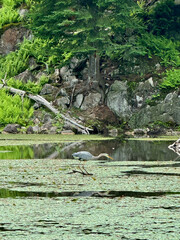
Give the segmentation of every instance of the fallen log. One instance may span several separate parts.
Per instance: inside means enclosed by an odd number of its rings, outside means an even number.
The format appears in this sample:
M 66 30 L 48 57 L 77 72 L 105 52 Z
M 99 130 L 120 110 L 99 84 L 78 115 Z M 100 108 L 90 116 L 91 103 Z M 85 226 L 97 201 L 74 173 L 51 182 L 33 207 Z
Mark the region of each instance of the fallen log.
M 8 86 L 4 84 L 0 84 L 0 89 L 4 88 L 5 89 L 14 94 L 17 94 L 21 96 L 22 97 L 26 96 L 27 97 L 32 100 L 45 106 L 46 107 L 56 115 L 60 115 L 64 120 L 70 123 L 73 127 L 79 131 L 84 134 L 88 134 L 90 133 L 88 132 L 93 130 L 89 128 L 82 125 L 78 123 L 74 120 L 67 117 L 63 114 L 62 114 L 49 102 L 46 99 L 39 95 L 34 95 L 25 91 L 11 87 Z

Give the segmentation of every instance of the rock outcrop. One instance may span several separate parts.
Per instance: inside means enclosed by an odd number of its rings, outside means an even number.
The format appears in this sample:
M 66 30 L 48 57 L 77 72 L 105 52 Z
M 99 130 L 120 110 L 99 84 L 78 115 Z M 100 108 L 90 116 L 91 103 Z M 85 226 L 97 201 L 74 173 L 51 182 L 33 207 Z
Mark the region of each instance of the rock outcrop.
M 129 124 L 131 128 L 136 128 L 144 126 L 147 126 L 152 123 L 159 123 L 157 122 L 167 123 L 171 125 L 179 125 L 180 123 L 180 94 L 179 96 L 177 92 L 172 92 L 174 93 L 169 93 L 162 102 L 154 106 L 150 106 L 148 105 L 140 110 L 133 114 L 129 121 Z
M 109 92 L 107 96 L 107 105 L 115 114 L 121 118 L 126 120 L 130 117 L 132 113 L 131 111 L 131 107 L 129 103 L 128 96 L 128 89 L 127 82 L 115 81 L 111 86 L 109 90 Z
M 20 26 L 14 26 L 9 28 L 1 35 L 0 42 L 0 54 L 5 55 L 11 52 L 11 51 L 15 51 L 18 47 L 18 44 L 22 42 L 24 39 L 25 38 L 29 39 L 31 36 L 31 32 L 25 28 Z
M 7 126 L 3 129 L 3 133 L 8 133 L 15 134 L 20 132 L 21 126 L 18 124 L 10 124 L 6 125 Z

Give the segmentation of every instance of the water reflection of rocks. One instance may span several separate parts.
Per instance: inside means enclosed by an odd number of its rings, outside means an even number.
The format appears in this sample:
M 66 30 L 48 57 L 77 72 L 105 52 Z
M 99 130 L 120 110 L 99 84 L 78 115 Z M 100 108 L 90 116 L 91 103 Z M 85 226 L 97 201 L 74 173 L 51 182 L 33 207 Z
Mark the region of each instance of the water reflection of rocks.
M 86 142 L 79 142 L 67 143 L 61 146 L 59 145 L 53 146 L 57 149 L 48 155 L 44 158 L 52 158 L 71 159 L 73 152 L 81 151 L 83 150 L 91 152 L 93 155 L 97 155 L 101 153 L 106 152 L 113 157 L 115 161 L 164 161 L 174 160 L 175 156 L 174 152 L 169 151 L 168 147 L 169 143 L 167 142 L 158 142 L 136 141 L 127 141 L 121 142 L 114 140 L 108 141 L 102 141 L 96 142 L 92 141 Z M 44 150 L 44 152 L 48 150 L 48 148 L 51 149 L 52 145 L 46 145 Z
M 166 161 L 173 160 L 175 157 L 175 153 L 174 153 L 168 149 L 169 142 L 164 142 L 138 141 L 126 141 L 122 142 L 114 141 L 107 141 L 102 143 L 96 144 L 92 144 L 94 143 L 90 142 L 86 145 L 88 150 L 89 151 L 93 154 L 98 154 L 101 152 L 107 152 L 111 156 L 113 157 L 115 161 Z
M 116 140 L 110 140 L 106 141 L 83 141 L 69 142 L 57 143 L 35 144 L 32 146 L 5 146 L 0 148 L 0 159 L 72 159 L 72 153 L 80 151 L 88 151 L 95 155 L 105 152 L 114 158 L 115 161 L 166 161 L 173 160 L 177 157 L 176 152 L 180 157 L 180 151 L 179 140 L 172 144 L 168 142 L 136 141 L 128 141 L 120 142 Z

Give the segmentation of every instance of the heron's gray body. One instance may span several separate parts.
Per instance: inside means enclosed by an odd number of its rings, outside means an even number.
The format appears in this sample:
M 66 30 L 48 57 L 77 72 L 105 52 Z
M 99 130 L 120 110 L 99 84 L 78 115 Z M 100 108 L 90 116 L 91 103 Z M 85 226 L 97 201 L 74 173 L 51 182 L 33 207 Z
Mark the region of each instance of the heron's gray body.
M 84 160 L 84 161 L 93 159 L 94 157 L 92 154 L 86 151 L 82 151 L 74 153 L 72 155 L 75 159 Z

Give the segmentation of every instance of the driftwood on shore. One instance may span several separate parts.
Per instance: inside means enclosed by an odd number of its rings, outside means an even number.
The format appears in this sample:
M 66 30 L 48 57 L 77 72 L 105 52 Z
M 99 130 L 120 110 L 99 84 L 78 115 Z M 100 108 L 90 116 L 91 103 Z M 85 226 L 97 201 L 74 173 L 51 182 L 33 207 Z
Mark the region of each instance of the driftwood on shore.
M 78 123 L 74 120 L 65 116 L 65 115 L 60 113 L 53 105 L 44 98 L 42 96 L 38 95 L 34 95 L 25 91 L 11 87 L 7 86 L 4 81 L 2 82 L 5 84 L 0 84 L 0 89 L 4 88 L 5 89 L 14 94 L 17 94 L 21 96 L 22 97 L 26 96 L 27 97 L 32 100 L 33 100 L 38 103 L 45 106 L 46 107 L 52 112 L 56 115 L 59 115 L 72 126 L 79 131 L 84 134 L 89 134 L 89 131 L 92 131 L 92 129 L 86 127 Z

